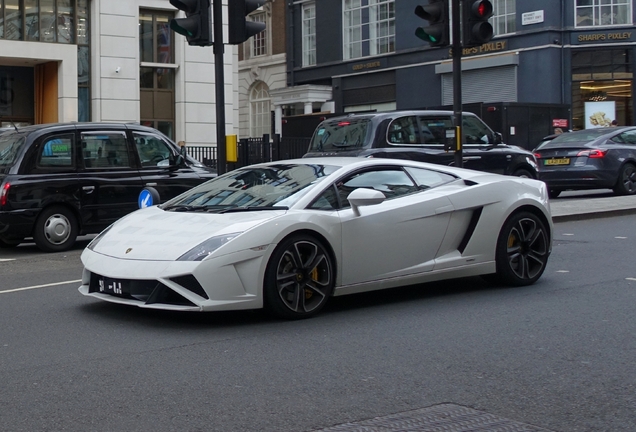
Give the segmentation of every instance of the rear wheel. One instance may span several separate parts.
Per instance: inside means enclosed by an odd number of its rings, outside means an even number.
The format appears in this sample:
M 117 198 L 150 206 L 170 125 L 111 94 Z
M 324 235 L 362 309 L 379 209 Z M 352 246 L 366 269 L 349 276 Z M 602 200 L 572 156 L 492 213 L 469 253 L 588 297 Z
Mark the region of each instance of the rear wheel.
M 545 269 L 549 255 L 549 235 L 545 226 L 539 217 L 532 213 L 522 211 L 511 216 L 502 227 L 497 241 L 496 260 L 496 274 L 488 278 L 506 285 L 519 286 L 530 285 L 537 281 Z
M 294 235 L 281 243 L 274 252 L 268 264 L 265 277 L 264 296 L 265 303 L 269 311 L 280 317 L 290 319 L 299 319 L 308 318 L 316 314 L 323 308 L 332 292 L 335 283 L 332 259 L 324 245 L 314 237 L 307 235 Z
M 628 163 L 621 168 L 617 182 L 613 189 L 615 194 L 620 195 L 632 195 L 636 193 L 636 167 L 633 165 Z
M 54 206 L 46 209 L 40 214 L 35 225 L 33 236 L 36 245 L 42 250 L 48 252 L 56 252 L 70 249 L 75 242 L 77 237 L 78 228 L 77 219 L 70 209 L 62 206 Z
M 535 179 L 536 177 L 532 175 L 532 174 L 529 170 L 521 168 L 516 170 L 515 170 L 512 175 L 517 177 L 526 178 Z

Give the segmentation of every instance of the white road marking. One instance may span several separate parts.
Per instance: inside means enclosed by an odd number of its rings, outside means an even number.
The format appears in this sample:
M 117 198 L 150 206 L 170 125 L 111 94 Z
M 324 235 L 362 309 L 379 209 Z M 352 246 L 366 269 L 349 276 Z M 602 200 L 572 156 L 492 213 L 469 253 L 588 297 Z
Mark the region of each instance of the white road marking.
M 618 236 L 614 238 L 618 239 L 626 239 L 629 237 Z
M 635 281 L 636 281 L 636 278 L 626 278 L 626 280 Z
M 559 273 L 569 273 L 569 271 L 567 270 L 559 270 L 555 272 Z
M 20 288 L 0 291 L 0 294 L 12 293 L 15 292 L 44 288 L 62 285 L 77 283 L 81 282 L 81 280 L 70 280 L 72 281 L 68 281 L 48 284 Z
M 15 261 L 15 259 L 0 259 L 0 262 L 2 262 Z
M 565 233 L 561 235 L 565 236 L 574 236 L 574 234 L 567 233 Z

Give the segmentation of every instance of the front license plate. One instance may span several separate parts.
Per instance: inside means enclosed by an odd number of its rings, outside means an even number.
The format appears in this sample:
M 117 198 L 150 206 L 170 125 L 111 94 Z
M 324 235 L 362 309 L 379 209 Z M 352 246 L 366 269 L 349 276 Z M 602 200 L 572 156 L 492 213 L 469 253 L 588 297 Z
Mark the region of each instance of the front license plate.
M 570 158 L 559 158 L 557 159 L 548 159 L 544 160 L 544 165 L 569 165 L 570 163 Z
M 100 293 L 122 296 L 124 294 L 123 283 L 119 281 L 113 279 L 105 278 L 100 278 L 98 281 L 98 289 Z

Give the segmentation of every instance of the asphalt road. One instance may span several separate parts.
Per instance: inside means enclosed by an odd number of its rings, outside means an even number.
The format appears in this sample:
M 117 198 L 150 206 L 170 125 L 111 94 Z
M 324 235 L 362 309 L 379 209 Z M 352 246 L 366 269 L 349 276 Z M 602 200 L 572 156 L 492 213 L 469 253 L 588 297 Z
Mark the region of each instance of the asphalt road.
M 636 271 L 633 258 L 636 218 L 628 216 L 556 224 L 554 250 L 544 277 L 535 286 L 513 289 L 487 286 L 479 277 L 333 299 L 319 317 L 299 322 L 277 321 L 260 312 L 185 314 L 143 310 L 99 302 L 79 295 L 76 281 L 82 273 L 78 257 L 85 242 L 66 254 L 42 254 L 31 244 L 12 251 L 0 250 L 0 270 L 0 431 L 313 431 L 335 425 L 445 403 L 457 404 L 554 431 L 636 431 L 636 362 L 636 318 L 632 312 L 636 299 Z

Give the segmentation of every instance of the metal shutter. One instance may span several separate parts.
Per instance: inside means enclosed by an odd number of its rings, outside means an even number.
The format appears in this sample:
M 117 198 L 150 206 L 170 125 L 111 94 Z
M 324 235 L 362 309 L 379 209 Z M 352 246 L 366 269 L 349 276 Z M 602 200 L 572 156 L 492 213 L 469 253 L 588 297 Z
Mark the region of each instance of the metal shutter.
M 491 102 L 517 102 L 517 65 L 507 65 L 507 66 L 479 69 L 464 71 L 462 74 L 462 103 Z M 447 73 L 442 75 L 442 105 L 453 105 L 453 73 Z

